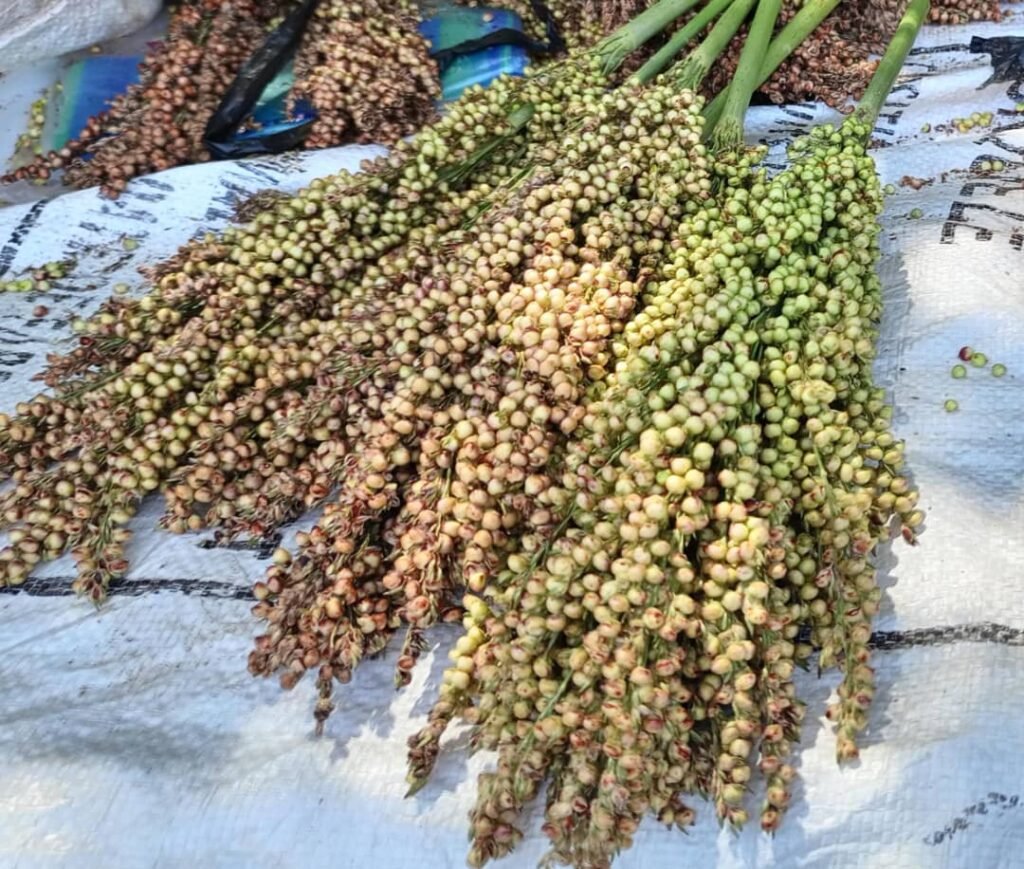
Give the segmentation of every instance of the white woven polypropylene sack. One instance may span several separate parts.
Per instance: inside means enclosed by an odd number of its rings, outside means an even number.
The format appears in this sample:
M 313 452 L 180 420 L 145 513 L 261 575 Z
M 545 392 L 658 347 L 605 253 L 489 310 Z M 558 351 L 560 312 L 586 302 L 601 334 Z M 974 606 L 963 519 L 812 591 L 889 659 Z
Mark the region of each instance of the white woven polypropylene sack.
M 988 85 L 989 59 L 966 50 L 971 36 L 1024 33 L 1024 15 L 1009 24 L 925 31 L 878 123 L 876 157 L 881 178 L 898 186 L 885 205 L 880 269 L 885 305 L 876 375 L 895 403 L 894 431 L 902 438 L 928 521 L 919 547 L 897 543 L 880 556 L 885 601 L 873 639 L 879 686 L 858 763 L 837 768 L 834 737 L 821 712 L 837 680 L 805 673 L 797 685 L 809 708 L 798 756 L 800 783 L 784 826 L 773 839 L 751 828 L 738 835 L 719 829 L 705 804 L 689 836 L 646 822 L 615 869 L 1013 869 L 1024 866 L 1024 117 L 1015 111 L 1020 86 Z M 441 629 L 405 691 L 393 691 L 394 649 L 360 667 L 320 740 L 311 736 L 314 687 L 307 679 L 290 694 L 245 672 L 245 657 L 258 626 L 249 612 L 252 582 L 264 573 L 267 551 L 201 548 L 201 539 L 156 531 L 162 500 L 155 497 L 134 520 L 130 573 L 99 611 L 68 593 L 74 567 L 68 557 L 49 564 L 17 593 L 0 592 L 0 868 L 39 869 L 452 869 L 462 866 L 477 773 L 494 762 L 487 752 L 467 758 L 466 731 L 452 728 L 431 782 L 411 799 L 403 799 L 405 740 L 424 723 L 454 632 Z M 181 168 L 134 181 L 115 203 L 87 190 L 0 211 L 0 277 L 70 255 L 79 265 L 48 294 L 0 298 L 0 410 L 7 411 L 39 386 L 30 380 L 67 332 L 66 317 L 91 312 L 120 280 L 142 289 L 134 267 L 168 255 L 195 233 L 224 226 L 240 198 L 261 188 L 296 189 L 318 175 L 355 166 L 367 150 L 356 148 Z M 834 112 L 803 106 L 752 111 L 750 135 L 780 145 Z M 529 869 L 546 850 L 537 814 L 524 820 L 525 841 L 494 869 Z M 973 367 L 966 381 L 949 377 L 961 345 L 970 343 L 1010 369 L 1003 379 Z M 949 133 L 936 129 L 956 117 L 987 109 L 996 113 L 992 128 Z M 905 175 L 931 182 L 919 190 L 898 184 Z M 957 414 L 942 409 L 947 397 L 960 401 Z
M 23 64 L 57 56 L 137 31 L 151 21 L 161 8 L 162 0 L 0 0 L 0 69 L 12 69 Z

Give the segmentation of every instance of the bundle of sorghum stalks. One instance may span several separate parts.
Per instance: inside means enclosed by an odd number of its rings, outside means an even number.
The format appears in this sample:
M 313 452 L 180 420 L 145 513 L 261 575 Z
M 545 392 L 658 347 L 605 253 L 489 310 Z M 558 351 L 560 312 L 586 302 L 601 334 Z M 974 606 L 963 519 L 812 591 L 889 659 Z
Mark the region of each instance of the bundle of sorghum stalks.
M 723 820 L 739 827 L 755 765 L 768 780 L 760 824 L 773 831 L 790 799 L 791 752 L 803 713 L 791 676 L 814 652 L 843 673 L 834 718 L 840 758 L 854 757 L 874 688 L 867 643 L 880 598 L 871 559 L 893 529 L 911 539 L 922 520 L 871 368 L 880 303 L 875 267 L 881 193 L 865 142 L 929 5 L 914 0 L 855 115 L 839 128 L 820 128 L 793 146 L 789 168 L 772 178 L 742 145 L 742 121 L 752 94 L 839 0 L 808 0 L 774 37 L 782 0 L 714 0 L 670 39 L 672 49 L 711 26 L 698 46 L 679 64 L 664 50 L 623 85 L 609 86 L 623 60 L 695 6 L 694 0 L 661 0 L 593 49 L 521 78 L 466 92 L 448 114 L 356 175 L 338 174 L 257 213 L 249 225 L 195 242 L 150 271 L 154 290 L 137 300 L 112 299 L 82 325 L 77 350 L 50 360 L 46 391 L 0 421 L 0 465 L 13 484 L 0 498 L 11 545 L 0 553 L 0 584 L 21 585 L 38 563 L 70 551 L 77 562 L 76 590 L 98 602 L 125 569 L 129 522 L 147 493 L 163 492 L 168 530 L 259 536 L 324 503 L 324 515 L 291 552 L 281 548 L 256 592 L 255 615 L 267 624 L 249 658 L 250 670 L 292 687 L 309 670 L 317 675 L 317 728 L 332 712 L 334 686 L 401 632 L 396 681 L 406 683 L 432 623 L 463 618 L 465 627 L 426 727 L 410 741 L 410 785 L 424 785 L 449 722 L 459 715 L 472 724 L 474 745 L 498 751 L 497 771 L 483 775 L 472 821 L 471 863 L 477 865 L 514 847 L 520 812 L 546 782 L 552 857 L 576 867 L 606 867 L 647 813 L 680 828 L 691 822 L 690 795 L 707 795 Z M 705 112 L 695 87 L 745 23 L 747 36 L 730 86 Z
M 344 411 L 349 455 L 342 457 L 341 494 L 310 533 L 302 536 L 298 556 L 283 558 L 256 592 L 266 600 L 256 610 L 270 624 L 249 661 L 254 673 L 284 672 L 285 685 L 292 683 L 307 669 L 319 669 L 318 721 L 330 714 L 333 680 L 346 681 L 362 657 L 383 648 L 398 627 L 407 626 L 397 677 L 403 682 L 422 648 L 422 631 L 454 608 L 461 588 L 481 590 L 521 535 L 550 531 L 555 514 L 541 496 L 550 488 L 558 444 L 579 426 L 589 385 L 602 377 L 611 361 L 609 339 L 625 327 L 640 288 L 664 251 L 670 231 L 684 213 L 709 196 L 708 165 L 692 91 L 664 85 L 613 90 L 592 101 L 585 123 L 561 136 L 551 161 L 460 237 L 447 239 L 458 246 L 424 261 L 425 277 L 399 286 L 360 323 L 379 345 L 351 368 L 376 372 L 356 392 L 344 383 L 350 397 Z M 356 420 L 368 400 L 373 411 L 361 427 Z
M 108 110 L 92 118 L 76 139 L 57 151 L 42 155 L 0 179 L 6 182 L 23 179 L 43 180 L 63 168 L 65 183 L 79 188 L 100 186 L 105 195 L 118 196 L 131 178 L 172 167 L 211 159 L 203 139 L 207 124 L 243 64 L 266 37 L 271 26 L 293 6 L 293 0 L 184 0 L 172 11 L 167 37 L 152 47 L 140 67 L 140 81 L 114 100 Z M 397 2 L 323 0 L 317 7 L 296 56 L 293 97 L 307 99 L 319 115 L 305 147 L 327 147 L 354 141 L 389 144 L 419 129 L 433 115 L 439 90 L 436 67 L 418 30 L 418 13 L 408 0 Z
M 840 127 L 820 127 L 791 147 L 790 166 L 772 178 L 745 157 L 717 161 L 715 196 L 681 222 L 668 255 L 621 336 L 612 341 L 616 367 L 592 389 L 579 425 L 563 443 L 556 465 L 562 472 L 537 499 L 550 508 L 552 532 L 522 534 L 481 596 L 465 599 L 465 626 L 426 729 L 410 740 L 410 783 L 419 788 L 434 763 L 440 734 L 456 714 L 472 723 L 471 745 L 498 752 L 496 770 L 482 775 L 471 821 L 471 866 L 506 854 L 519 839 L 519 814 L 547 784 L 546 831 L 555 861 L 578 867 L 607 867 L 649 813 L 668 825 L 688 826 L 695 816 L 689 798 L 707 797 L 723 822 L 742 827 L 755 768 L 766 780 L 760 827 L 774 832 L 789 804 L 795 769 L 790 760 L 804 714 L 792 676 L 817 650 L 821 668 L 838 667 L 843 678 L 827 716 L 836 724 L 838 759 L 857 757 L 856 736 L 865 727 L 875 687 L 868 642 L 881 595 L 870 556 L 895 526 L 910 540 L 923 520 L 908 480 L 899 474 L 904 452 L 889 431 L 890 410 L 870 376 L 881 291 L 874 271 L 882 193 L 866 146 L 879 108 L 927 11 L 927 0 L 914 0 L 858 112 Z
M 324 497 L 345 472 L 349 444 L 358 426 L 373 426 L 391 397 L 387 378 L 404 378 L 422 350 L 409 346 L 421 321 L 433 332 L 443 311 L 427 292 L 434 270 L 456 271 L 467 227 L 522 195 L 524 176 L 578 164 L 583 170 L 594 151 L 606 81 L 602 73 L 671 20 L 691 0 L 666 0 L 596 49 L 524 79 L 507 79 L 486 90 L 474 88 L 441 120 L 360 172 L 321 179 L 294 198 L 276 199 L 247 226 L 199 240 L 151 270 L 154 289 L 140 300 L 113 296 L 81 328 L 80 344 L 69 354 L 53 357 L 44 378 L 51 391 L 21 404 L 0 426 L 0 463 L 17 485 L 0 500 L 6 527 L 14 526 L 13 546 L 3 553 L 3 583 L 19 583 L 39 561 L 72 550 L 81 565 L 77 588 L 100 600 L 109 580 L 123 571 L 124 527 L 141 496 L 164 486 L 168 500 L 167 524 L 175 530 L 222 524 L 228 534 L 269 529 Z M 489 239 L 476 255 L 518 263 L 526 243 L 510 237 L 500 256 Z M 469 297 L 458 303 L 442 286 L 442 303 L 467 308 L 451 315 L 466 328 L 474 316 Z M 597 201 L 605 201 L 614 183 L 603 177 L 583 187 Z M 457 360 L 466 335 L 433 351 Z M 561 148 L 570 128 L 580 141 L 572 148 Z M 352 404 L 350 423 L 336 408 Z M 465 293 L 461 283 L 452 280 L 454 294 Z
M 776 103 L 820 100 L 839 109 L 862 96 L 874 69 L 873 55 L 880 54 L 907 5 L 907 0 L 843 0 L 830 16 L 759 89 L 759 93 Z M 621 0 L 611 3 L 595 3 L 591 0 L 561 0 L 549 5 L 570 43 L 592 41 L 647 4 Z M 961 24 L 980 21 L 999 21 L 1006 6 L 999 0 L 933 0 L 929 21 L 935 24 Z M 715 93 L 728 84 L 736 68 L 744 37 L 742 32 L 723 56 L 722 61 L 708 77 L 704 85 L 705 93 Z M 780 22 L 787 22 L 804 4 L 804 0 L 784 0 Z M 519 0 L 520 12 L 530 21 L 528 5 Z
M 797 49 L 760 91 L 775 103 L 809 100 L 820 100 L 838 108 L 845 107 L 862 95 L 875 68 L 871 56 L 880 54 L 908 4 L 907 0 L 843 0 L 814 36 Z M 930 13 L 930 22 L 943 25 L 1001 20 L 1004 4 L 999 0 L 933 0 Z M 803 5 L 803 0 L 788 0 L 784 5 L 783 20 L 792 15 Z M 735 64 L 728 56 L 716 73 L 729 77 Z
M 406 0 L 327 0 L 317 6 L 296 59 L 296 81 L 291 95 L 308 99 L 317 111 L 318 118 L 304 147 L 328 147 L 349 141 L 389 144 L 420 129 L 433 115 L 440 91 L 436 66 L 427 53 L 427 45 L 418 32 L 419 16 L 414 4 Z
M 140 66 L 140 81 L 114 100 L 109 109 L 89 119 L 86 127 L 60 150 L 42 155 L 0 179 L 4 182 L 25 179 L 45 180 L 58 170 L 64 170 L 63 183 L 80 188 L 99 186 L 105 195 L 116 197 L 134 177 L 210 158 L 202 139 L 206 124 L 243 64 L 264 36 L 266 27 L 279 6 L 256 0 L 185 0 L 172 13 L 166 38 L 153 45 Z

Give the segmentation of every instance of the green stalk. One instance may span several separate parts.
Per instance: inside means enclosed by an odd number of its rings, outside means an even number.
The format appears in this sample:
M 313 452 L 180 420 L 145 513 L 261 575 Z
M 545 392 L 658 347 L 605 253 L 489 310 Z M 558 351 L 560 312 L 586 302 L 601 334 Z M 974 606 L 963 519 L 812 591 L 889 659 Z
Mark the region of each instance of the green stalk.
M 869 129 L 873 128 L 883 105 L 889 94 L 922 25 L 928 17 L 930 5 L 929 0 L 911 0 L 909 5 L 872 78 L 854 114 L 857 120 L 865 124 Z
M 744 118 L 753 94 L 760 84 L 760 73 L 765 61 L 772 36 L 781 8 L 781 0 L 760 0 L 746 40 L 741 51 L 736 72 L 727 90 L 721 118 L 713 128 L 706 128 L 706 133 L 711 132 L 715 147 L 719 150 L 732 150 L 742 145 Z
M 606 76 L 615 71 L 628 56 L 697 4 L 700 0 L 657 0 L 659 1 L 629 21 L 594 47 L 593 54 L 602 61 L 602 71 Z
M 602 65 L 602 74 L 607 76 L 614 72 L 629 55 L 697 4 L 700 0 L 658 0 L 653 5 L 618 29 L 601 42 L 592 48 L 590 52 Z M 508 129 L 490 138 L 459 164 L 448 167 L 441 175 L 441 180 L 451 184 L 461 184 L 482 163 L 490 159 L 497 149 L 519 134 L 530 120 L 534 112 L 533 105 L 521 104 L 512 107 L 508 115 Z M 557 63 L 548 68 L 557 70 Z
M 632 77 L 634 83 L 642 85 L 648 83 L 664 70 L 686 44 L 732 4 L 735 0 L 711 0 L 708 4 L 689 22 L 672 36 L 661 49 L 642 66 Z
M 671 73 L 672 79 L 679 88 L 695 90 L 704 79 L 712 65 L 727 47 L 757 0 L 734 0 L 715 25 L 704 41 L 685 58 Z
M 839 4 L 840 0 L 806 0 L 804 5 L 772 41 L 768 47 L 755 89 L 765 83 L 778 68 Z M 728 91 L 723 91 L 710 102 L 704 112 L 707 130 L 715 127 L 722 115 Z

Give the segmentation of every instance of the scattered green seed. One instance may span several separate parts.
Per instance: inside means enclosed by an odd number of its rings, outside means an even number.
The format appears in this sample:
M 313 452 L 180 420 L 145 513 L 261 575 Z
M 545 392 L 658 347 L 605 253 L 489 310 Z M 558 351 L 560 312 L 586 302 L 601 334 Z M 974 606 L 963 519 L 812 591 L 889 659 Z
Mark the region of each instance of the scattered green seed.
M 956 364 L 952 369 L 951 373 L 953 378 L 957 379 L 961 379 L 965 378 L 967 374 L 967 370 L 965 366 L 960 364 Z
M 992 171 L 999 171 L 1003 170 L 1006 166 L 1005 162 L 1001 160 L 996 160 L 991 163 Z
M 1000 378 L 1004 376 L 1007 372 L 1006 366 L 1000 363 L 997 363 L 992 366 L 991 372 L 994 377 Z
M 123 248 L 127 251 L 132 251 L 138 248 L 139 244 L 138 240 L 131 237 L 124 237 L 122 244 Z
M 986 354 L 979 352 L 974 352 L 970 358 L 970 363 L 975 367 L 981 368 L 987 364 L 988 360 Z
M 929 133 L 931 130 L 931 125 L 928 123 L 926 123 L 922 125 L 921 130 L 922 133 Z
M 954 412 L 958 410 L 959 406 L 958 402 L 953 399 L 947 399 L 945 402 L 944 407 L 947 412 Z
M 923 211 L 919 208 L 914 208 L 909 214 L 910 219 L 920 219 L 923 215 Z
M 113 286 L 113 292 L 116 294 L 124 294 L 128 292 L 130 288 L 127 283 L 118 283 Z
M 896 187 L 892 184 L 887 184 L 884 188 L 884 194 L 890 196 L 896 194 Z

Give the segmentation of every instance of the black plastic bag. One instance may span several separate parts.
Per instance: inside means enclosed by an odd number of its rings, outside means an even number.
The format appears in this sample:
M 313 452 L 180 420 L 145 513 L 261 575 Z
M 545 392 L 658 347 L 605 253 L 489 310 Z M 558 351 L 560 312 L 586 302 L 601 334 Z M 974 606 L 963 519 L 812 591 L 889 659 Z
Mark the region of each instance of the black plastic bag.
M 258 102 L 266 87 L 291 58 L 302 37 L 319 0 L 303 0 L 268 37 L 250 59 L 246 62 L 208 122 L 204 134 L 204 144 L 213 156 L 220 159 L 276 153 L 298 147 L 306 139 L 315 120 L 315 115 L 287 125 L 271 133 L 240 139 L 236 138 L 239 127 Z
M 1024 37 L 1013 36 L 991 38 L 973 37 L 970 46 L 970 52 L 976 54 L 982 53 L 990 55 L 994 74 L 981 86 L 984 87 L 994 82 L 1004 82 L 1021 83 L 1024 79 Z

